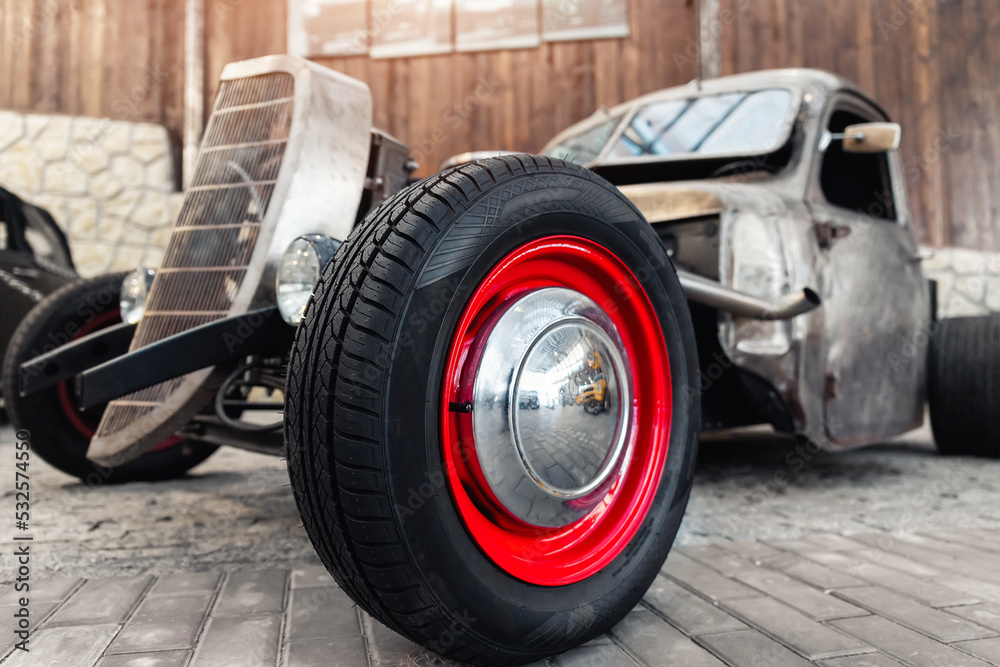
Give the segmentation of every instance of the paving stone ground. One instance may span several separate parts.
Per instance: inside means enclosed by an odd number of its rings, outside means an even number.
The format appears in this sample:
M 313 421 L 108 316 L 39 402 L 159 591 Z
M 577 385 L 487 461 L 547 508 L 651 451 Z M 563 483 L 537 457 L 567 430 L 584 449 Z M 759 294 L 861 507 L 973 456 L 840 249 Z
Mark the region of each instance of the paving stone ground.
M 552 666 L 635 665 L 1000 665 L 1000 463 L 934 455 L 924 433 L 897 443 L 848 453 L 804 455 L 788 443 L 765 438 L 704 445 L 692 501 L 674 550 L 642 602 L 605 637 L 541 663 Z M 284 665 L 408 666 L 449 664 L 393 633 L 353 605 L 318 563 L 299 524 L 281 461 L 224 449 L 188 478 L 167 483 L 88 488 L 37 461 L 32 462 L 33 555 L 30 654 L 12 649 L 17 595 L 10 585 L 0 588 L 0 654 L 4 665 L 89 666 Z M 0 487 L 5 501 L 13 503 L 11 433 L 0 429 Z M 2 581 L 13 580 L 12 530 L 3 528 Z
M 1000 530 L 983 529 L 854 535 L 814 534 L 803 539 L 677 547 L 641 603 L 604 637 L 536 664 L 550 667 L 708 665 L 845 665 L 1000 665 Z M 319 564 L 292 562 L 262 570 L 227 568 L 209 572 L 179 572 L 170 575 L 87 579 L 76 577 L 42 579 L 34 586 L 30 610 L 33 629 L 27 653 L 14 649 L 12 635 L 6 633 L 3 665 L 176 667 L 339 666 L 403 667 L 452 664 L 391 632 L 354 605 Z M 12 619 L 18 594 L 9 588 L 0 595 L 0 618 Z

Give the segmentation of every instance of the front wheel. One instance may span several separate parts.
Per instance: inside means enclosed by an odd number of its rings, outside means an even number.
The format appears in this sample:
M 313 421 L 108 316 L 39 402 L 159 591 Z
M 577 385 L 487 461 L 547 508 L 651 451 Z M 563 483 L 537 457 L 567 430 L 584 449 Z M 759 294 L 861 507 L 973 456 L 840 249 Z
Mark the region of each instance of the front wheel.
M 110 467 L 99 465 L 85 458 L 87 450 L 104 410 L 103 405 L 84 412 L 79 411 L 70 379 L 26 397 L 19 396 L 16 388 L 20 387 L 19 365 L 25 361 L 92 332 L 120 323 L 119 300 L 123 274 L 119 273 L 80 280 L 66 285 L 53 293 L 31 310 L 15 331 L 4 361 L 3 374 L 4 386 L 10 388 L 6 400 L 12 423 L 19 429 L 31 433 L 31 446 L 46 462 L 92 486 L 109 483 L 171 479 L 181 476 L 212 454 L 217 446 L 191 442 L 172 436 L 141 457 L 120 466 Z
M 673 268 L 648 223 L 615 188 L 587 170 L 563 162 L 521 155 L 462 165 L 411 187 L 380 207 L 357 228 L 323 273 L 296 337 L 289 368 L 285 434 L 291 480 L 303 522 L 323 562 L 346 592 L 369 613 L 405 636 L 453 659 L 493 664 L 521 663 L 564 651 L 610 629 L 638 602 L 662 565 L 679 526 L 691 487 L 700 403 L 688 390 L 696 385 L 697 359 L 688 309 Z M 575 379 L 597 352 L 605 362 L 609 408 L 596 416 L 575 402 L 560 400 L 575 390 Z M 536 396 L 554 409 L 535 412 L 521 396 Z

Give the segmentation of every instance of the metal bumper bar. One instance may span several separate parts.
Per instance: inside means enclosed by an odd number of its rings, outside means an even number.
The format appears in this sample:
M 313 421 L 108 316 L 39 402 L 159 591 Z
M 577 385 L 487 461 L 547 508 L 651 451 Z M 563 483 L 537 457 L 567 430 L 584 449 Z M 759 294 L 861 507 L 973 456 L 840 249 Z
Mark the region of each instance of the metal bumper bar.
M 111 327 L 102 329 L 24 362 L 19 367 L 21 385 L 19 389 L 21 395 L 26 396 L 53 386 L 103 362 L 127 353 L 136 328 L 135 324 L 121 323 Z
M 284 356 L 290 348 L 294 337 L 295 329 L 284 322 L 275 306 L 208 323 L 166 338 L 90 369 L 77 376 L 77 395 L 81 409 L 89 409 L 139 390 L 206 367 L 255 355 Z

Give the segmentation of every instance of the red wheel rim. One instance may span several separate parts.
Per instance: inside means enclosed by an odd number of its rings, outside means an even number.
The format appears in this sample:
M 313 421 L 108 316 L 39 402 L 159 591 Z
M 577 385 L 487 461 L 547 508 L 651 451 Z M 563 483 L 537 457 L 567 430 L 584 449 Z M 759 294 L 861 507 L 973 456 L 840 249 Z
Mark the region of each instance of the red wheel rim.
M 625 548 L 647 516 L 659 484 L 668 449 L 672 410 L 668 354 L 655 310 L 637 278 L 620 259 L 604 247 L 586 239 L 570 236 L 552 236 L 527 243 L 505 257 L 476 288 L 460 319 L 450 345 L 445 370 L 441 408 L 442 446 L 446 477 L 458 513 L 475 542 L 490 559 L 510 575 L 532 584 L 552 586 L 574 583 L 590 577 L 615 559 Z M 450 411 L 449 404 L 469 402 L 473 391 L 467 377 L 478 362 L 470 356 L 489 321 L 513 300 L 545 287 L 563 287 L 583 294 L 601 307 L 615 325 L 627 352 L 632 385 L 630 432 L 628 436 L 630 458 L 617 475 L 599 490 L 602 495 L 585 516 L 567 525 L 556 528 L 534 526 L 498 509 L 490 500 L 492 493 L 477 463 L 470 414 Z
M 70 423 L 80 434 L 89 439 L 93 437 L 100 419 L 100 414 L 94 410 L 81 413 L 74 394 L 70 389 L 68 381 L 60 381 L 55 387 L 59 402 L 65 416 Z M 121 322 L 120 309 L 114 308 L 101 313 L 82 325 L 78 331 L 71 336 L 70 341 L 76 340 L 95 331 L 106 328 Z M 183 440 L 177 436 L 170 436 L 150 450 L 148 453 L 164 450 L 177 444 Z

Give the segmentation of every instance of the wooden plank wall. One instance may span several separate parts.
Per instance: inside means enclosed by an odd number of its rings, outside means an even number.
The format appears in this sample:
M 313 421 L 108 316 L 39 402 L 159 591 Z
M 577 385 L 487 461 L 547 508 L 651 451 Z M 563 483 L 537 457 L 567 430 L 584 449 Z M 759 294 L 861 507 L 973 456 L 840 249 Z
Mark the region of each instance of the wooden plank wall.
M 421 166 L 420 175 L 429 175 L 448 156 L 469 150 L 496 149 L 533 151 L 538 149 L 559 130 L 593 113 L 601 105 L 609 106 L 649 91 L 689 81 L 696 75 L 696 4 L 694 0 L 630 0 L 631 37 L 623 39 L 551 43 L 538 48 L 378 60 L 366 56 L 323 58 L 319 62 L 370 84 L 374 98 L 374 124 L 411 145 Z M 219 73 L 227 61 L 284 51 L 286 29 L 284 3 L 262 0 L 210 0 L 206 2 L 206 88 L 213 95 Z
M 904 126 L 903 152 L 916 219 L 924 242 L 1000 250 L 1000 89 L 993 80 L 1000 69 L 1000 16 L 987 0 L 854 0 L 848 3 L 799 2 L 795 0 L 720 0 L 721 69 L 723 74 L 780 66 L 809 66 L 832 70 L 852 79 L 876 96 Z M 648 91 L 689 80 L 696 73 L 697 13 L 696 0 L 630 0 L 631 37 L 623 39 L 545 44 L 538 48 L 385 60 L 356 57 L 323 59 L 323 63 L 370 83 L 375 101 L 375 123 L 415 147 L 426 175 L 449 154 L 476 149 L 537 150 L 553 133 L 597 109 Z M 183 124 L 183 2 L 176 0 L 0 0 L 0 108 L 160 122 L 179 135 Z M 205 0 L 205 85 L 208 110 L 224 63 L 285 50 L 286 0 Z
M 0 0 L 0 108 L 31 112 L 54 113 L 158 122 L 178 132 L 183 123 L 183 45 L 184 3 L 176 0 Z
M 1000 251 L 1000 91 L 995 78 L 1000 69 L 1000 14 L 991 0 L 853 0 L 847 3 L 800 2 L 792 0 L 721 0 L 720 14 L 721 72 L 725 74 L 775 67 L 798 66 L 824 68 L 853 80 L 876 98 L 903 127 L 902 160 L 921 240 L 934 245 L 952 245 Z

